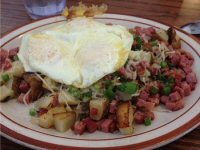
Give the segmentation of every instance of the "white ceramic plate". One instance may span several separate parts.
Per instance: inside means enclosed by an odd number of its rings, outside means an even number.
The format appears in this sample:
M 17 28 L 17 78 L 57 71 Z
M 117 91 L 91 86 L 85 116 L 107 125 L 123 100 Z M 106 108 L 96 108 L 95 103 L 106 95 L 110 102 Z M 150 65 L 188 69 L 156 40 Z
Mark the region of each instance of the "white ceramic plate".
M 52 129 L 43 129 L 31 123 L 28 113 L 28 108 L 24 105 L 17 103 L 15 100 L 11 100 L 6 103 L 1 103 L 1 134 L 14 141 L 33 148 L 61 149 L 65 149 L 73 147 L 78 149 L 83 148 L 115 148 L 147 149 L 158 147 L 174 140 L 189 132 L 200 124 L 200 84 L 197 84 L 195 91 L 193 91 L 191 95 L 185 98 L 185 107 L 178 111 L 169 113 L 161 111 L 165 109 L 161 107 L 156 107 L 155 114 L 156 118 L 152 125 L 147 127 L 143 125 L 136 125 L 134 135 L 125 136 L 119 133 L 113 134 L 98 132 L 91 134 L 86 133 L 81 136 L 75 135 L 70 131 L 65 133 L 59 133 Z M 43 30 L 52 26 L 55 26 L 65 21 L 65 17 L 57 16 L 37 21 L 14 30 L 1 38 L 1 47 L 8 49 L 14 48 L 20 45 L 21 37 L 28 32 L 35 32 Z M 131 16 L 111 14 L 105 14 L 105 15 L 94 18 L 100 22 L 118 24 L 132 28 L 135 26 L 147 27 L 152 26 L 156 28 L 161 28 L 166 29 L 170 26 L 150 20 Z M 190 35 L 176 28 L 178 34 L 182 40 L 182 48 L 191 53 L 195 60 L 193 68 L 197 75 L 198 82 L 200 82 L 200 45 L 197 40 Z

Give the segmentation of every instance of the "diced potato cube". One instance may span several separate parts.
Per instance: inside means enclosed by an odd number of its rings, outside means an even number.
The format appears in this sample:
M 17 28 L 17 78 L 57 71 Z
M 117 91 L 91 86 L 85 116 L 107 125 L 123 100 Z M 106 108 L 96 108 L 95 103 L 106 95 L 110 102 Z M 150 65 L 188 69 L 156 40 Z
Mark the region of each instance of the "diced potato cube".
M 54 126 L 56 130 L 60 132 L 64 132 L 68 130 L 69 129 L 74 125 L 76 116 L 74 112 L 67 112 L 63 113 L 56 114 L 52 117 L 54 118 Z
M 104 115 L 108 105 L 108 101 L 105 99 L 94 99 L 96 100 L 91 100 L 90 103 L 90 118 L 92 118 L 94 120 L 100 120 L 103 116 Z M 97 110 L 96 113 L 92 113 L 92 109 L 93 110 L 95 109 Z
M 59 106 L 52 108 L 47 112 L 53 115 L 55 115 L 61 113 L 65 113 L 66 111 L 65 107 L 63 106 Z
M 157 31 L 156 29 L 156 33 L 160 39 L 166 42 L 168 42 L 169 37 L 168 36 L 167 32 L 166 31 L 162 29 L 158 29 Z
M 4 86 L 0 86 L 0 101 L 4 101 L 7 97 L 9 97 L 13 96 L 14 93 L 12 89 L 7 87 L 8 86 L 2 85 Z
M 78 100 L 68 92 L 65 90 L 61 90 L 58 97 L 59 101 L 59 103 L 64 104 L 68 103 L 66 104 L 70 105 L 76 105 L 80 103 L 80 100 Z
M 42 115 L 39 117 L 39 126 L 41 126 L 43 128 L 48 128 L 52 127 L 54 122 L 53 117 L 53 115 L 49 113 L 46 113 Z
M 128 102 L 124 102 L 118 105 L 117 112 L 117 117 L 118 127 L 119 129 L 122 134 L 132 134 L 134 130 L 133 126 L 134 112 L 133 108 L 130 101 L 126 101 Z

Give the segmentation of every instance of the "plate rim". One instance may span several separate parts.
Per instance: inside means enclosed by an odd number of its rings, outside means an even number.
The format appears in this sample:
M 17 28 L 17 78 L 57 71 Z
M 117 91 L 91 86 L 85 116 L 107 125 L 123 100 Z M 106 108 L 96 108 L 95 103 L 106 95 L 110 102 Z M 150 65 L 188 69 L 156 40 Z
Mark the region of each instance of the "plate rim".
M 191 129 L 191 130 L 200 124 L 200 114 L 197 115 L 191 120 L 178 128 L 177 128 L 172 131 L 170 133 L 164 134 L 165 135 L 160 136 L 151 140 L 145 141 L 143 142 L 142 143 L 148 142 L 148 141 L 151 141 L 160 138 L 173 132 L 174 133 L 174 136 L 173 137 L 171 136 L 168 139 L 163 140 L 159 142 L 156 142 L 156 144 L 162 143 L 161 142 L 165 142 L 163 144 L 161 144 L 159 146 L 164 145 L 166 143 L 166 140 L 172 140 L 173 141 L 173 138 L 176 138 L 177 136 L 182 136 L 188 132 L 189 132 L 188 129 Z M 139 17 L 139 16 L 135 16 L 135 15 L 111 14 L 109 13 L 108 15 L 121 15 L 121 16 L 131 16 L 131 17 L 137 17 L 142 19 L 147 19 L 147 20 L 154 21 L 158 23 L 163 24 L 163 25 L 170 26 L 174 27 L 177 30 L 187 35 L 188 36 L 193 39 L 193 40 L 196 41 L 197 43 L 200 44 L 200 41 L 197 38 L 192 35 L 178 28 L 178 27 L 165 23 L 153 19 L 145 18 L 145 17 Z M 25 26 L 39 21 L 48 19 L 47 20 L 51 18 L 55 18 L 61 16 L 61 15 L 55 15 L 56 16 L 46 17 L 46 18 L 43 18 L 38 20 L 35 20 L 15 28 L 12 30 L 3 34 L 3 36 L 1 36 L 1 39 L 4 38 L 6 36 L 11 33 L 14 32 L 14 31 L 24 27 Z M 21 136 L 25 136 L 26 138 L 29 138 L 32 139 L 32 138 L 29 137 L 26 137 L 26 135 L 22 135 L 22 134 L 17 133 L 14 131 L 6 127 L 0 123 L 1 126 L 1 131 L 3 131 L 4 134 L 6 134 L 8 136 L 5 132 L 7 129 L 10 130 L 14 132 L 17 134 L 21 135 Z M 114 148 L 119 148 L 119 149 L 123 147 L 123 148 L 132 148 L 133 145 L 135 146 L 137 144 L 125 145 L 125 146 L 117 146 L 117 147 L 114 147 Z M 182 127 L 185 128 L 184 132 L 181 131 L 181 133 L 174 133 L 176 130 L 180 130 L 179 128 L 182 128 Z M 62 146 L 62 148 L 77 148 L 80 149 L 81 147 L 64 146 L 64 145 L 59 145 Z M 106 147 L 107 149 L 113 148 L 113 147 Z M 92 147 L 83 147 L 88 149 L 88 148 L 92 148 Z M 44 141 L 39 141 L 39 142 L 45 143 Z M 53 144 L 52 142 L 51 144 L 58 146 L 57 144 Z M 31 146 L 32 144 L 29 143 Z M 191 129 L 191 127 L 194 127 Z M 25 143 L 28 143 L 28 142 L 25 142 Z M 141 144 L 141 143 L 138 143 L 138 144 Z M 1 114 L 3 113 L 1 112 Z M 11 136 L 13 138 L 13 136 Z M 34 138 L 33 140 L 35 140 Z M 24 141 L 22 141 L 23 143 Z M 49 142 L 48 144 L 50 144 Z M 35 145 L 32 145 L 35 146 Z M 146 146 L 149 147 L 149 146 Z

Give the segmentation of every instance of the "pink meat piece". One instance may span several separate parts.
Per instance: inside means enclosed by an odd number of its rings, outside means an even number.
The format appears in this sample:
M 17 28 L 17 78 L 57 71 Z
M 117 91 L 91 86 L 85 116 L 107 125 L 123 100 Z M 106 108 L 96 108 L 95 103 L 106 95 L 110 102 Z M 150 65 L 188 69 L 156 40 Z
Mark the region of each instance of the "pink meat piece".
M 143 90 L 142 92 L 141 90 L 139 97 L 140 99 L 147 100 L 149 97 L 149 93 Z
M 136 106 L 140 108 L 142 108 L 149 111 L 153 110 L 154 106 L 155 108 L 155 103 L 152 102 L 148 102 L 144 100 L 140 99 L 138 99 Z
M 6 70 L 10 69 L 12 67 L 12 63 L 10 59 L 8 58 L 6 58 L 4 62 L 1 63 L 1 69 Z
M 138 111 L 136 111 L 134 115 L 134 121 L 138 124 L 142 124 L 144 122 L 145 116 L 144 112 Z
M 178 100 L 180 101 L 172 102 L 167 102 L 166 104 L 166 108 L 170 110 L 175 111 L 182 109 L 184 106 L 184 101 L 182 100 Z
M 170 56 L 171 63 L 175 65 L 178 65 L 180 61 L 181 57 L 180 53 L 178 52 L 174 53 L 173 52 Z
M 156 106 L 159 105 L 160 101 L 159 97 L 154 97 L 156 96 L 148 98 L 147 102 L 148 101 L 154 103 L 155 103 Z
M 181 60 L 180 58 L 179 66 L 182 68 L 189 66 L 193 65 L 192 64 L 192 63 L 185 55 L 181 55 Z
M 188 73 L 192 72 L 192 70 L 190 66 L 187 66 L 182 69 L 186 72 L 185 73 L 189 74 Z
M 86 127 L 88 132 L 92 133 L 96 131 L 98 127 L 96 122 L 89 118 L 87 118 L 82 121 L 86 123 Z
M 110 128 L 113 122 L 113 120 L 111 119 L 105 119 L 101 125 L 101 131 L 106 132 L 106 133 L 110 132 Z
M 23 79 L 19 86 L 19 88 L 22 93 L 26 93 L 30 88 L 30 85 L 25 81 Z
M 7 51 L 3 49 L 1 49 L 0 52 L 0 61 L 1 63 L 5 61 L 6 59 L 6 57 L 7 59 L 9 55 L 8 51 Z
M 159 68 L 152 66 L 151 65 L 150 70 L 151 74 L 154 75 L 158 75 L 159 71 Z
M 177 101 L 181 99 L 181 95 L 176 91 L 174 92 L 169 95 L 170 99 L 170 101 L 173 101 L 171 102 L 176 101 Z
M 110 107 L 109 112 L 111 113 L 115 113 L 117 109 L 117 107 L 118 101 L 116 100 L 112 100 L 110 104 Z
M 197 83 L 189 83 L 191 90 L 195 90 L 196 84 Z
M 126 72 L 126 69 L 123 67 L 119 69 L 119 73 L 124 76 L 125 76 Z
M 12 58 L 17 55 L 18 51 L 19 53 L 19 48 L 18 47 L 10 50 L 9 51 L 9 57 Z
M 169 96 L 161 96 L 161 101 L 163 104 L 167 104 L 165 103 L 169 102 Z
M 182 99 L 184 96 L 184 90 L 178 86 L 175 86 L 174 89 L 174 91 L 177 91 L 180 95 Z
M 190 95 L 191 91 L 191 89 L 190 85 L 186 82 L 182 82 L 181 85 L 182 90 L 183 89 L 185 97 L 186 96 Z
M 104 121 L 106 119 L 101 119 L 103 120 L 100 120 L 96 122 L 97 126 L 97 129 L 100 130 L 101 130 L 101 125 Z
M 197 83 L 197 81 L 196 74 L 193 72 L 189 73 L 186 75 L 186 81 L 189 83 Z
M 85 130 L 86 132 L 86 123 L 82 121 L 78 122 L 76 122 L 73 128 L 74 129 L 74 133 L 77 134 L 81 135 L 82 134 L 83 134 Z

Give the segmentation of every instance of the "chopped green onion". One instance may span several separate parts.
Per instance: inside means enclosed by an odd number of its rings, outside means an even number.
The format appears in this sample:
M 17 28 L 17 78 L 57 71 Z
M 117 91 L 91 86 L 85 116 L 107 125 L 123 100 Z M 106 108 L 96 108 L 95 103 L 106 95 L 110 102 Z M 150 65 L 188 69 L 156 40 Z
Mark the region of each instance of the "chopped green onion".
M 104 96 L 110 100 L 114 99 L 115 97 L 115 92 L 113 91 L 114 87 L 112 86 L 110 86 L 105 90 L 104 95 Z
M 10 78 L 8 74 L 4 74 L 2 75 L 1 76 L 2 80 L 5 82 L 9 81 Z
M 166 86 L 162 89 L 162 93 L 167 96 L 171 93 L 172 89 L 168 84 L 167 86 Z
M 68 92 L 69 90 L 69 93 L 73 95 L 75 97 L 79 99 L 81 98 L 81 93 L 79 89 L 74 87 L 70 86 Z
M 12 58 L 16 61 L 20 60 L 19 59 L 17 55 L 16 55 Z
M 88 92 L 82 94 L 82 97 L 84 101 L 87 101 L 91 99 L 92 97 L 92 91 L 88 91 Z
M 32 108 L 29 110 L 29 115 L 32 116 L 36 116 L 37 114 L 37 113 L 36 109 Z
M 136 51 L 141 49 L 142 45 L 143 45 L 143 41 L 141 37 L 139 36 L 137 36 L 135 37 L 136 45 L 134 45 L 133 50 L 137 50 Z
M 161 68 L 166 68 L 168 66 L 167 62 L 163 61 L 160 63 Z
M 152 86 L 151 90 L 150 91 L 152 95 L 154 95 L 158 93 L 159 91 L 160 90 L 156 87 Z
M 168 66 L 171 68 L 175 67 L 175 65 L 169 62 L 167 62 Z
M 138 88 L 138 84 L 137 83 L 129 82 L 125 82 L 127 83 L 122 83 L 122 84 L 118 86 L 118 89 L 122 92 L 130 94 L 135 94 L 137 92 Z
M 159 74 L 158 76 L 158 80 L 160 80 L 164 82 L 167 80 L 166 76 L 163 74 Z
M 144 122 L 145 126 L 147 126 L 151 125 L 151 119 L 152 118 L 149 117 L 145 118 Z

